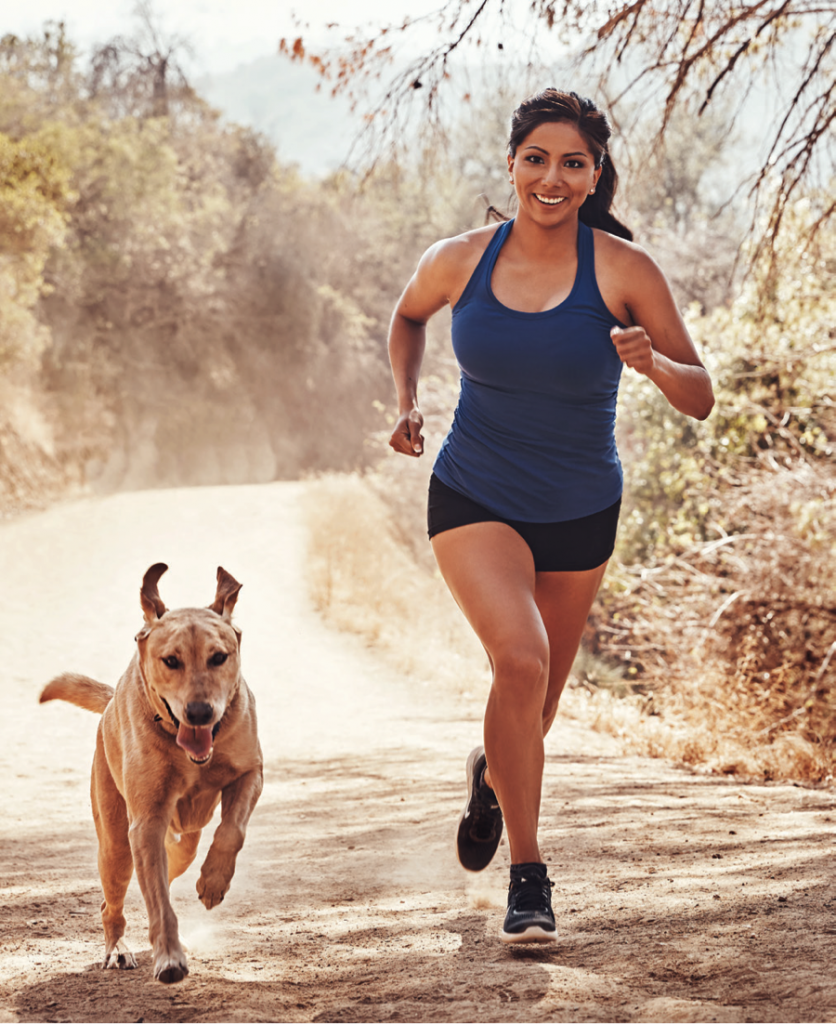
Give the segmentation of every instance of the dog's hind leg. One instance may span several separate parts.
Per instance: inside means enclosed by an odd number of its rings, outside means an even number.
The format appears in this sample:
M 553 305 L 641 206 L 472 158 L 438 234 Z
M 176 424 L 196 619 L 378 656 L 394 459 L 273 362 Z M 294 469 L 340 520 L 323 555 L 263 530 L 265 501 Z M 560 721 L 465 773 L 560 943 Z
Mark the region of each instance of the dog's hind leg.
M 179 834 L 175 833 L 169 828 L 166 837 L 165 846 L 168 859 L 168 873 L 169 885 L 176 878 L 183 874 L 195 859 L 201 835 L 201 831 Z
M 103 965 L 104 969 L 134 969 L 137 965 L 134 956 L 123 940 L 126 922 L 123 912 L 124 898 L 134 869 L 128 835 L 128 821 L 125 802 L 116 787 L 106 760 L 100 729 L 98 736 L 91 783 L 91 794 L 93 813 L 98 839 L 98 864 L 104 897 L 101 910 L 106 945 Z

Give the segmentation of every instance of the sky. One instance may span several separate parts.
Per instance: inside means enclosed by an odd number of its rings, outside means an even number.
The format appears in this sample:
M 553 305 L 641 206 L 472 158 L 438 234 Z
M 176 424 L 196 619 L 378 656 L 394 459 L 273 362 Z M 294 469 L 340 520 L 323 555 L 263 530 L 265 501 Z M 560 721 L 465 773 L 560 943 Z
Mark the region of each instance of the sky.
M 302 2 L 278 0 L 158 0 L 154 7 L 162 16 L 162 24 L 169 32 L 187 34 L 195 48 L 195 73 L 200 74 L 220 74 L 260 57 L 276 53 L 279 39 L 299 35 L 314 39 L 324 37 L 323 25 L 333 21 L 350 28 L 367 21 L 382 22 L 396 20 L 408 13 L 414 16 L 440 7 L 438 0 L 350 0 L 309 0 Z M 27 0 L 17 4 L 6 3 L 0 17 L 0 34 L 30 35 L 38 32 L 46 20 L 64 20 L 71 39 L 85 47 L 130 30 L 136 0 Z M 293 13 L 303 14 L 308 27 L 298 30 Z

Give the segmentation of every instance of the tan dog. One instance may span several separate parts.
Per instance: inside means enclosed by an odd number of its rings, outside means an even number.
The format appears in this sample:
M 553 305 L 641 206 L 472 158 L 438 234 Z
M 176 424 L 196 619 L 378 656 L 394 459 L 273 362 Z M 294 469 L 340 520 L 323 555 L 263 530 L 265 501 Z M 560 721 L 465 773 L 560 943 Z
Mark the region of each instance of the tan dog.
M 124 898 L 134 867 L 146 903 L 155 977 L 166 983 L 180 981 L 189 972 L 169 894 L 169 884 L 194 861 L 201 832 L 221 802 L 221 819 L 197 882 L 198 896 L 208 910 L 220 903 L 228 891 L 250 816 L 262 790 L 262 757 L 257 735 L 254 699 L 240 672 L 240 631 L 230 621 L 241 585 L 222 568 L 218 568 L 216 597 L 209 607 L 168 611 L 159 596 L 157 583 L 168 567 L 160 562 L 145 572 L 140 597 L 146 623 L 136 638 L 138 649 L 116 689 L 83 676 L 67 673 L 49 682 L 39 700 L 62 699 L 101 714 L 91 784 L 93 812 L 99 843 L 98 861 L 103 891 L 102 918 L 106 942 L 104 968 L 134 969 L 136 959 L 124 943 Z

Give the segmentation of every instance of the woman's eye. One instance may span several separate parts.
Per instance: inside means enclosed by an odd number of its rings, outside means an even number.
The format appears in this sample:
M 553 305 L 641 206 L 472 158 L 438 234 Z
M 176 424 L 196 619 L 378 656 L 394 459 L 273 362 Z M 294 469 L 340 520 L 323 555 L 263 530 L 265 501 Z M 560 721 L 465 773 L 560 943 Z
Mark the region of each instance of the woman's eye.
M 171 669 L 176 669 L 181 665 L 177 657 L 172 655 L 162 658 L 164 664 Z
M 228 656 L 227 652 L 216 652 L 210 660 L 211 665 L 220 666 L 227 660 Z

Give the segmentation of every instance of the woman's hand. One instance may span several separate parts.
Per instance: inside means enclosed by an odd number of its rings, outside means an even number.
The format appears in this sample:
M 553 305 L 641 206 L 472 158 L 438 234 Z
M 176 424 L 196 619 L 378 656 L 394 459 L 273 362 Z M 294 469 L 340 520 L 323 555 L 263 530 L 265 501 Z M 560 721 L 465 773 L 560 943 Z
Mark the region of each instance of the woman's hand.
M 634 326 L 626 329 L 616 327 L 612 328 L 610 334 L 622 363 L 642 374 L 647 376 L 651 375 L 656 367 L 656 358 L 650 338 L 644 328 L 640 326 Z
M 395 428 L 388 444 L 394 451 L 418 458 L 423 452 L 424 440 L 421 430 L 423 426 L 423 417 L 417 406 L 399 415 Z

